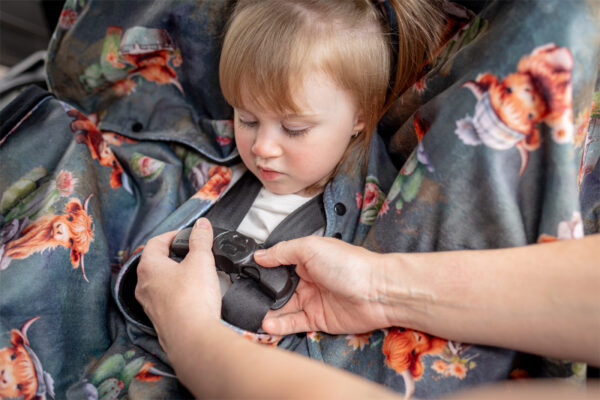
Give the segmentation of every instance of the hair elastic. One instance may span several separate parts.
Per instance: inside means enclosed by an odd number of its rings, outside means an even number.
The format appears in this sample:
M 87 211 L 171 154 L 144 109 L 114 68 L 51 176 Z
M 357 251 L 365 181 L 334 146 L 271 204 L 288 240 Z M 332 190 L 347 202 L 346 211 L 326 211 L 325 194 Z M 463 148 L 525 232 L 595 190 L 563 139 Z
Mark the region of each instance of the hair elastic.
M 390 84 L 387 96 L 389 99 L 393 94 L 397 72 L 399 36 L 399 29 L 395 11 L 392 5 L 388 0 L 372 0 L 379 10 L 388 26 L 390 35 L 390 41 L 392 49 L 392 67 L 390 77 Z

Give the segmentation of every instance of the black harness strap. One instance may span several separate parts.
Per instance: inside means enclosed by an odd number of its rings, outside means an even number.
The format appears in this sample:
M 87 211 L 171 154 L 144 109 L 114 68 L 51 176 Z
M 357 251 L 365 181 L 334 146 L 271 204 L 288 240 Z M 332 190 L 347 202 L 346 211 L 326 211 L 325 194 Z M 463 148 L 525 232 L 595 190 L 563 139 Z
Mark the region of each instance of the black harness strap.
M 250 278 L 241 277 L 235 280 L 222 299 L 222 317 L 227 321 L 241 328 L 255 332 L 259 330 L 265 315 L 269 309 L 277 309 L 284 304 L 279 304 L 261 290 L 256 281 Z M 259 180 L 251 173 L 247 172 L 226 194 L 206 215 L 213 226 L 233 230 L 237 228 L 252 205 L 262 186 Z M 268 248 L 281 241 L 289 240 L 310 235 L 325 226 L 325 213 L 322 194 L 319 194 L 304 204 L 289 215 L 274 229 L 264 243 L 263 247 Z
M 279 242 L 307 236 L 314 233 L 325 226 L 326 216 L 323 203 L 323 195 L 319 194 L 304 204 L 286 217 L 271 233 L 264 243 L 264 248 L 269 248 Z
M 222 309 L 221 314 L 222 318 L 236 326 L 249 331 L 256 332 L 260 330 L 264 318 L 273 303 L 273 299 L 264 293 L 259 287 L 254 280 L 247 278 L 241 278 L 235 280 L 231 287 L 227 291 L 222 299 Z
M 262 186 L 260 182 L 250 171 L 246 172 L 222 198 L 218 200 L 205 216 L 210 220 L 212 225 L 218 227 L 229 230 L 236 230 L 251 207 L 259 192 Z

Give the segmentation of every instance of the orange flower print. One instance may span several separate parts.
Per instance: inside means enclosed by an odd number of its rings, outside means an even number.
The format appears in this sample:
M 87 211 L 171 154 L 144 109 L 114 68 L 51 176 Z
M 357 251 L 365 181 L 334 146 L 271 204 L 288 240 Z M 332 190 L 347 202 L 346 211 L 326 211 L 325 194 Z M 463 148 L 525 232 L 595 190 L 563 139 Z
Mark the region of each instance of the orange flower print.
M 441 359 L 434 361 L 431 365 L 431 369 L 433 370 L 443 377 L 447 378 L 451 377 L 463 380 L 467 375 L 468 371 L 476 368 L 477 364 L 474 360 L 479 354 L 475 354 L 465 355 L 466 351 L 472 346 L 463 344 L 458 342 L 448 341 L 445 349 L 440 353 L 435 355 Z
M 365 346 L 369 344 L 370 337 L 372 336 L 372 333 L 368 333 L 364 334 L 360 334 L 354 335 L 355 334 L 347 335 L 346 338 L 347 344 L 355 350 L 359 349 L 359 347 L 361 351 Z
M 110 51 L 106 54 L 105 58 L 113 67 L 121 69 L 125 67 L 125 65 L 119 61 L 117 53 L 114 51 Z
M 439 374 L 447 376 L 450 374 L 449 369 L 449 364 L 442 360 L 435 360 L 431 366 L 431 368 Z
M 178 50 L 174 55 L 171 62 L 174 67 L 178 67 L 182 65 L 183 61 L 183 59 L 180 52 Z
M 320 342 L 320 341 L 322 338 L 322 336 L 320 332 L 312 331 L 314 332 L 308 332 L 307 334 L 307 338 L 312 341 L 315 342 Z
M 454 362 L 448 366 L 448 373 L 452 376 L 462 380 L 466 377 L 467 369 L 467 367 L 463 364 L 459 362 Z

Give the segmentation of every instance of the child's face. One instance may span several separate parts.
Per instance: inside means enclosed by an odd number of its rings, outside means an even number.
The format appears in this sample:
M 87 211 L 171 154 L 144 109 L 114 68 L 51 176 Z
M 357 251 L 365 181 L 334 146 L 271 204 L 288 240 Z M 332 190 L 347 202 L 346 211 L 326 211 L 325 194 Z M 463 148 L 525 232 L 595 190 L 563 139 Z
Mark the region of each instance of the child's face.
M 235 109 L 234 124 L 236 144 L 243 162 L 268 190 L 276 194 L 290 194 L 309 195 L 305 190 L 330 174 L 341 159 L 354 132 L 362 130 L 364 126 L 354 102 L 349 93 L 338 89 L 326 75 L 319 73 L 313 73 L 308 75 L 302 87 L 293 95 L 300 109 L 298 113 L 283 115 L 274 111 L 264 110 L 252 104 L 252 93 L 244 93 L 244 107 Z

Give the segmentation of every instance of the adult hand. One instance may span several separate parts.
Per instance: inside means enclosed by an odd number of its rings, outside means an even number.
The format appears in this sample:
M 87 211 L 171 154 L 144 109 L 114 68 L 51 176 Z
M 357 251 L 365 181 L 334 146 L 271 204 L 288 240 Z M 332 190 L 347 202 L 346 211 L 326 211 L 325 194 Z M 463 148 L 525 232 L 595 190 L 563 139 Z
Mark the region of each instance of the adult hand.
M 177 232 L 169 232 L 151 239 L 144 248 L 137 270 L 138 280 L 135 295 L 153 324 L 163 347 L 167 350 L 171 333 L 181 327 L 182 321 L 194 319 L 195 321 L 220 320 L 221 296 L 212 249 L 213 232 L 210 223 L 207 219 L 203 218 L 197 221 L 192 230 L 189 241 L 189 252 L 179 264 L 168 257 L 170 244 Z
M 383 305 L 378 300 L 381 294 L 382 272 L 379 268 L 384 260 L 382 255 L 348 244 L 336 239 L 311 236 L 280 243 L 266 250 L 254 253 L 256 262 L 266 267 L 282 265 L 296 265 L 296 272 L 301 279 L 293 295 L 285 306 L 279 310 L 269 312 L 262 325 L 266 332 L 279 335 L 316 330 L 332 333 L 362 333 L 375 329 L 390 326 Z

